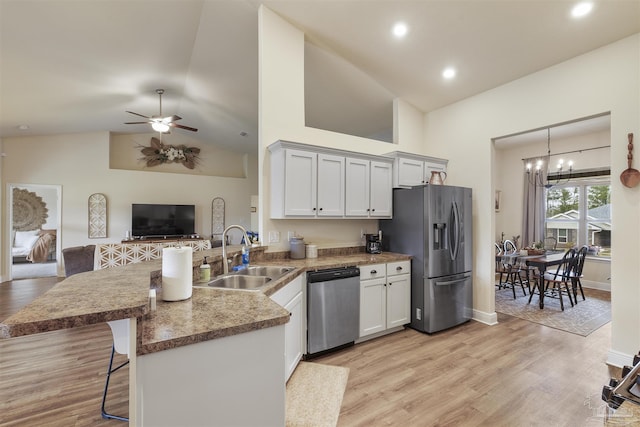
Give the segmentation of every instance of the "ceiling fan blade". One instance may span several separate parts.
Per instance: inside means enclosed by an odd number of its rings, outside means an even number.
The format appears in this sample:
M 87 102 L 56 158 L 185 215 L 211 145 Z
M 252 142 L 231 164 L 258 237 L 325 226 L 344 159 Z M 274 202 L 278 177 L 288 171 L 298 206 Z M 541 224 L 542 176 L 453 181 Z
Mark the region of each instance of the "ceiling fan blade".
M 191 127 L 174 123 L 168 123 L 169 126 L 187 130 L 195 132 L 199 131 L 198 130 L 198 129 Z
M 161 120 L 166 123 L 170 123 L 175 121 L 183 119 L 179 116 L 175 115 L 167 117 L 166 117 Z
M 149 119 L 149 117 L 147 116 L 145 116 L 141 114 L 130 111 L 125 111 L 128 113 L 139 116 L 145 118 Z
M 126 122 L 123 124 L 147 124 L 150 122 L 146 121 L 144 122 Z

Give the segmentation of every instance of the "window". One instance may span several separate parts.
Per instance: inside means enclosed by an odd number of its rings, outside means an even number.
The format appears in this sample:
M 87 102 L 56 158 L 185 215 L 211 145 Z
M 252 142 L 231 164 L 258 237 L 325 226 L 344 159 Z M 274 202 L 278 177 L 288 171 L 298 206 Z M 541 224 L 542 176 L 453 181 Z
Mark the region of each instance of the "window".
M 558 233 L 557 242 L 563 244 L 564 244 L 568 242 L 567 234 L 568 236 L 568 229 L 558 229 Z
M 611 189 L 609 180 L 595 180 L 577 180 L 554 186 L 546 190 L 546 215 L 545 219 L 546 237 L 552 236 L 558 241 L 558 248 L 567 248 L 585 245 L 589 245 L 589 255 L 609 258 L 611 254 L 611 212 L 610 195 Z

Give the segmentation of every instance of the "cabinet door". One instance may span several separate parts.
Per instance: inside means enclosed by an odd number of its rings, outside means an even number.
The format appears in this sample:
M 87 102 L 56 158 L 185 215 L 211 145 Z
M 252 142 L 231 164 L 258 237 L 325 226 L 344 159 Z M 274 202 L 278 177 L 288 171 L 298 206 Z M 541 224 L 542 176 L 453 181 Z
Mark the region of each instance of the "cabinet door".
M 369 213 L 370 197 L 369 193 L 370 175 L 370 164 L 369 160 L 350 158 L 346 158 L 346 180 L 345 203 L 345 216 L 352 216 L 368 217 Z
M 386 163 L 371 161 L 370 198 L 370 217 L 392 217 L 392 167 L 391 163 Z
M 284 308 L 290 312 L 290 320 L 285 326 L 285 372 L 286 374 L 285 381 L 289 379 L 303 355 L 303 319 L 302 292 L 299 292 Z
M 364 280 L 360 282 L 360 337 L 386 330 L 386 280 L 384 277 L 379 279 Z
M 400 326 L 410 323 L 411 308 L 410 303 L 410 294 L 411 274 L 403 274 L 401 275 L 393 276 L 388 279 L 386 308 L 387 308 L 386 328 L 390 328 Z
M 408 187 L 422 185 L 426 182 L 424 179 L 425 175 L 424 166 L 424 162 L 425 161 L 405 158 L 400 158 L 398 161 L 398 169 L 397 173 L 398 177 L 398 185 Z
M 317 203 L 317 216 L 344 216 L 344 211 L 345 173 L 345 158 L 343 157 L 322 154 L 318 154 Z
M 287 148 L 285 158 L 285 215 L 294 216 L 316 216 L 317 165 L 317 153 L 288 149 Z

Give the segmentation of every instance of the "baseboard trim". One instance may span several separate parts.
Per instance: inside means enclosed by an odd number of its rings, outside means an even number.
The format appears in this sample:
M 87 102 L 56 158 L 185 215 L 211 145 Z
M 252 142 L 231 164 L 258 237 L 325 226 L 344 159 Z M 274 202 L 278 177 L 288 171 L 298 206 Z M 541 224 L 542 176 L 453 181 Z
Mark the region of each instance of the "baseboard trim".
M 473 308 L 473 314 L 472 319 L 481 323 L 491 326 L 498 324 L 497 316 L 497 312 L 490 313 L 477 310 Z
M 631 355 L 614 350 L 610 349 L 608 355 L 606 363 L 613 366 L 621 368 L 626 365 L 631 366 L 633 365 L 633 361 L 634 355 Z
M 582 279 L 581 282 L 584 288 L 594 289 L 599 290 L 610 292 L 611 292 L 611 287 L 610 283 L 605 283 L 586 280 Z

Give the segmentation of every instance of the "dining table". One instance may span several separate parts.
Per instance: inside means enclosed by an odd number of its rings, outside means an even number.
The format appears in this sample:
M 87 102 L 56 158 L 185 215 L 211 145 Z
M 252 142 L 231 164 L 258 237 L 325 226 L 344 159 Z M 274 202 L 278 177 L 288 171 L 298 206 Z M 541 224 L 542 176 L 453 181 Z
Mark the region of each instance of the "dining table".
M 513 265 L 517 262 L 524 263 L 529 267 L 536 268 L 538 271 L 538 279 L 534 285 L 534 290 L 537 286 L 539 293 L 539 305 L 540 309 L 544 309 L 544 274 L 548 268 L 562 264 L 564 255 L 564 251 L 548 251 L 544 254 L 540 255 L 523 255 L 519 252 L 515 252 L 510 254 L 496 254 L 496 261 L 503 263 L 506 257 L 509 263 Z M 530 302 L 534 291 L 532 289 L 529 301 Z

